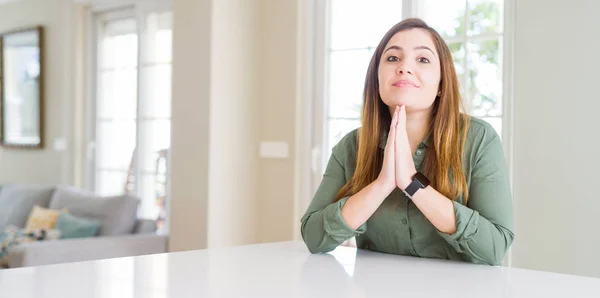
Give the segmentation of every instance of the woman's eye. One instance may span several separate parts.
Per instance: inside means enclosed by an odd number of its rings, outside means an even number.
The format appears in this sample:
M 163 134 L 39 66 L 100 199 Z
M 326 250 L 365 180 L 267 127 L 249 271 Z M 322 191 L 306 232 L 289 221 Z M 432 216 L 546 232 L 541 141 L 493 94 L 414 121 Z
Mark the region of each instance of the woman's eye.
M 429 59 L 424 57 L 419 57 L 417 61 L 421 63 L 430 63 Z
M 392 62 L 400 61 L 399 60 L 399 58 L 395 56 L 391 56 L 387 58 L 387 61 Z

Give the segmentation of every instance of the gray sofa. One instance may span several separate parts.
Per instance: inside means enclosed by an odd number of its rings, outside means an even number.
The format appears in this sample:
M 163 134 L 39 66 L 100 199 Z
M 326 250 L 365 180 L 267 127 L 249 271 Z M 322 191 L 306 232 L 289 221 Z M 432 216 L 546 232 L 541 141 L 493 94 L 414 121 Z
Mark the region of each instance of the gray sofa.
M 101 223 L 97 237 L 85 238 L 50 240 L 21 244 L 11 247 L 8 251 L 8 266 L 11 268 L 93 260 L 167 252 L 167 235 L 157 235 L 155 221 L 137 218 L 139 199 L 130 196 L 98 197 L 88 192 L 65 186 L 50 186 L 19 184 L 0 185 L 0 232 L 4 231 L 8 226 L 12 225 L 23 228 L 34 205 L 52 209 L 67 209 L 70 214 L 97 220 Z

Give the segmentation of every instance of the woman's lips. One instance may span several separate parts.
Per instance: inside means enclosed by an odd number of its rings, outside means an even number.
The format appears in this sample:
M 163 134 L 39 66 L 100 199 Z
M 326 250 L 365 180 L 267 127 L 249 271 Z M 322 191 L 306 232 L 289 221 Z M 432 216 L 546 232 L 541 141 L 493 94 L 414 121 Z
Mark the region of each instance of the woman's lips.
M 393 85 L 393 86 L 401 88 L 418 88 L 420 87 L 416 84 L 408 80 L 397 80 Z

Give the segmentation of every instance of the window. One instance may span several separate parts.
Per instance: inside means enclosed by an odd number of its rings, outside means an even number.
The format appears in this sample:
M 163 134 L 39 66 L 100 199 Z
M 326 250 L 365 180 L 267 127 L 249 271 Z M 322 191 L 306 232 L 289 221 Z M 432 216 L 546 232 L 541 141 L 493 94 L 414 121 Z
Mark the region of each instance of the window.
M 324 113 L 326 117 L 324 132 L 325 151 L 323 160 L 325 165 L 331 153 L 331 149 L 345 134 L 361 125 L 360 118 L 360 113 L 362 106 L 362 97 L 365 78 L 368 65 L 376 47 L 382 36 L 395 24 L 402 19 L 403 1 L 383 0 L 366 1 L 356 0 L 330 0 L 329 17 L 330 35 L 325 58 L 326 64 L 326 79 L 328 83 L 325 88 L 325 106 Z M 363 20 L 357 22 L 357 17 Z
M 503 50 L 504 5 L 503 0 L 454 0 L 450 1 L 434 0 L 419 1 L 418 13 L 421 17 L 438 31 L 445 39 L 451 51 L 462 88 L 461 92 L 468 107 L 469 114 L 486 120 L 494 127 L 500 136 L 502 136 L 502 99 L 503 83 L 502 79 L 503 61 Z
M 88 184 L 98 195 L 107 196 L 129 194 L 140 198 L 141 202 L 138 215 L 145 218 L 159 219 L 159 226 L 164 220 L 168 178 L 168 153 L 170 146 L 171 102 L 171 74 L 172 12 L 166 9 L 156 9 L 149 11 L 132 9 L 95 14 L 95 58 L 93 62 L 95 87 L 91 106 L 90 153 L 89 157 Z
M 324 63 L 325 83 L 321 88 L 323 95 L 323 108 L 316 113 L 325 117 L 321 134 L 322 151 L 320 176 L 325 168 L 333 146 L 348 132 L 360 126 L 360 113 L 362 105 L 362 96 L 367 67 L 379 41 L 392 26 L 403 19 L 412 16 L 420 17 L 439 32 L 445 39 L 451 50 L 461 85 L 461 92 L 469 113 L 488 121 L 502 137 L 503 118 L 502 105 L 503 36 L 504 0 L 425 0 L 421 1 L 399 0 L 330 0 L 325 16 L 328 26 L 323 38 L 325 42 Z

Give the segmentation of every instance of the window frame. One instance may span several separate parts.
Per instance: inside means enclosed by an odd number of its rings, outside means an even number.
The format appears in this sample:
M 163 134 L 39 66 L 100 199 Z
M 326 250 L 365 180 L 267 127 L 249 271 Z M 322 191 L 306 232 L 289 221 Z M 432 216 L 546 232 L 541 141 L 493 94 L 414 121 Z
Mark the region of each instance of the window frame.
M 171 0 L 151 0 L 141 1 L 115 1 L 108 3 L 93 3 L 88 7 L 86 15 L 86 57 L 85 62 L 86 68 L 85 113 L 84 123 L 85 127 L 85 142 L 83 148 L 83 188 L 96 192 L 97 158 L 96 147 L 97 111 L 98 98 L 97 93 L 99 54 L 98 47 L 100 28 L 99 24 L 102 22 L 127 18 L 132 18 L 136 20 L 136 28 L 138 39 L 136 72 L 137 70 L 136 119 L 136 147 L 143 143 L 143 136 L 140 132 L 143 121 L 147 118 L 142 115 L 142 96 L 140 92 L 143 77 L 142 70 L 144 64 L 142 60 L 144 55 L 146 16 L 151 13 L 173 12 L 173 5 Z M 140 163 L 141 157 L 141 150 L 135 150 L 134 163 L 134 175 L 141 178 L 145 171 Z M 170 194 L 170 166 L 167 166 L 167 198 Z M 168 215 L 165 222 L 164 230 L 168 234 L 169 226 L 169 220 Z M 138 182 L 134 188 L 133 193 L 139 196 Z M 169 214 L 169 204 L 166 203 L 166 214 Z M 171 121 L 171 115 L 167 119 Z
M 101 28 L 98 25 L 102 22 L 128 18 L 136 18 L 136 14 L 133 5 L 128 5 L 116 6 L 112 5 L 108 6 L 93 7 L 88 14 L 89 19 L 88 26 L 88 60 L 87 58 L 88 74 L 87 102 L 86 117 L 86 150 L 85 181 L 84 188 L 95 192 L 96 184 L 96 153 L 97 111 L 98 113 L 97 104 L 98 78 L 99 62 L 98 39 Z M 139 36 L 138 38 L 138 56 L 139 54 Z M 139 75 L 139 66 L 136 66 Z M 136 110 L 136 115 L 140 112 Z M 139 26 L 136 30 L 139 32 Z

